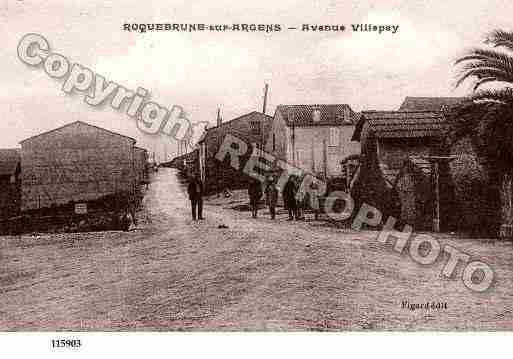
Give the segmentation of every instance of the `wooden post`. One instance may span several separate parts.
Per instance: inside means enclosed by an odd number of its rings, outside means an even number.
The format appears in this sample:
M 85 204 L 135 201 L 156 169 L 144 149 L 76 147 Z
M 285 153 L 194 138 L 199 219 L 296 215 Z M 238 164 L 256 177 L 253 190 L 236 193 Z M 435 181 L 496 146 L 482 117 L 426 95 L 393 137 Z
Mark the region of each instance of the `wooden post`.
M 266 82 L 264 90 L 263 107 L 263 114 L 267 113 L 266 112 L 267 103 L 268 89 L 268 85 Z
M 501 225 L 499 234 L 501 239 L 511 239 L 513 236 L 513 182 L 511 173 L 505 173 L 502 178 L 501 183 L 500 192 L 501 204 Z
M 323 172 L 324 178 L 326 181 L 328 173 L 327 168 L 327 147 L 326 138 L 323 138 Z
M 292 147 L 293 161 L 293 165 L 296 166 L 296 157 L 295 140 L 295 125 L 293 122 L 292 127 Z
M 345 165 L 346 175 L 346 190 L 349 191 L 350 185 L 350 161 L 346 161 Z
M 311 168 L 312 174 L 316 175 L 315 174 L 316 170 L 315 169 L 315 159 L 314 142 L 314 136 L 312 136 L 311 141 Z
M 440 232 L 440 197 L 439 174 L 439 164 L 438 160 L 434 160 L 433 164 L 433 168 L 435 197 L 434 209 L 433 226 L 433 231 L 436 232 Z

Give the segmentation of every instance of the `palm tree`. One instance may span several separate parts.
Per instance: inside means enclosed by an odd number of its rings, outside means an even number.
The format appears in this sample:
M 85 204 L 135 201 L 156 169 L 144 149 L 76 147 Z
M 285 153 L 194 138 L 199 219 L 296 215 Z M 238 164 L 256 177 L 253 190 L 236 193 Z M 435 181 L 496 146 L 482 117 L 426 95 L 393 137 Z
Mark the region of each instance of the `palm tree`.
M 496 180 L 500 188 L 501 206 L 501 221 L 500 236 L 509 238 L 513 237 L 513 93 L 513 33 L 500 30 L 496 30 L 489 35 L 485 42 L 488 46 L 484 48 L 477 48 L 472 50 L 466 55 L 457 60 L 455 64 L 460 70 L 456 87 L 469 80 L 473 82 L 472 93 L 468 96 L 468 100 L 449 111 L 448 116 L 453 123 L 454 130 L 453 135 L 456 139 L 468 136 L 472 138 L 474 147 L 488 169 L 490 176 Z

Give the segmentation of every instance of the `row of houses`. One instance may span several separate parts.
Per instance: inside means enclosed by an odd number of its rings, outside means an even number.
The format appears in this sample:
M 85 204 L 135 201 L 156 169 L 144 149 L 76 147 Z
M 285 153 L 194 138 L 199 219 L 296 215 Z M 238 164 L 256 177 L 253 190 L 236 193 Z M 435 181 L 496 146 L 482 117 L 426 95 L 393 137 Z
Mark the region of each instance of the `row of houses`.
M 496 189 L 490 186 L 469 141 L 465 140 L 454 143 L 449 142 L 451 128 L 444 115 L 445 111 L 464 100 L 458 97 L 407 97 L 396 111 L 364 111 L 357 113 L 348 104 L 298 105 L 278 105 L 273 117 L 256 111 L 223 123 L 219 118 L 217 125 L 206 129 L 193 152 L 174 159 L 179 163 L 183 163 L 182 169 L 198 172 L 206 183 L 207 192 L 218 192 L 226 188 L 243 188 L 248 179 L 243 173 L 232 168 L 227 158 L 223 164 L 215 158 L 221 144 L 228 133 L 244 141 L 251 149 L 255 147 L 263 149 L 277 158 L 330 181 L 339 179 L 352 194 L 357 206 L 363 203 L 373 205 L 404 223 L 412 224 L 416 230 L 454 230 L 479 231 L 496 227 L 498 205 L 494 200 Z
M 57 207 L 69 204 L 81 202 L 85 203 L 121 193 L 134 196 L 140 185 L 148 182 L 148 154 L 146 150 L 136 146 L 135 139 L 81 121 L 77 121 L 52 130 L 20 141 L 21 148 L 0 150 L 0 179 L 3 191 L 0 206 L 0 220 L 16 216 L 23 212 Z

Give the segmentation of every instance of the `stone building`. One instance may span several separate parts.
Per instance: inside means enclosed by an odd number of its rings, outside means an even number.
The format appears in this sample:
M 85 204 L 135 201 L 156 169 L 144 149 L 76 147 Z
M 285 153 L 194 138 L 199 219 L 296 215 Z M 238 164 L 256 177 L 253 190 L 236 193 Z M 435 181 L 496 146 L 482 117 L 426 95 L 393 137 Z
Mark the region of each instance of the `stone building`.
M 204 181 L 207 192 L 219 192 L 226 188 L 245 188 L 249 178 L 242 171 L 246 162 L 250 156 L 254 147 L 263 149 L 273 121 L 272 117 L 260 112 L 255 111 L 222 123 L 219 116 L 217 126 L 206 129 L 205 132 L 199 140 L 197 146 L 198 154 L 197 152 L 198 159 L 197 166 L 195 166 Z M 232 135 L 245 143 L 248 148 L 246 154 L 241 157 L 241 168 L 237 169 L 230 167 L 230 160 L 227 158 L 221 162 L 216 157 L 220 147 L 227 135 Z
M 360 150 L 359 143 L 351 141 L 358 115 L 346 104 L 325 104 L 323 105 L 281 105 L 277 106 L 268 139 L 266 143 L 265 150 L 280 159 L 311 173 L 322 174 L 328 177 L 339 175 L 342 173 L 340 162 L 351 155 L 359 154 Z

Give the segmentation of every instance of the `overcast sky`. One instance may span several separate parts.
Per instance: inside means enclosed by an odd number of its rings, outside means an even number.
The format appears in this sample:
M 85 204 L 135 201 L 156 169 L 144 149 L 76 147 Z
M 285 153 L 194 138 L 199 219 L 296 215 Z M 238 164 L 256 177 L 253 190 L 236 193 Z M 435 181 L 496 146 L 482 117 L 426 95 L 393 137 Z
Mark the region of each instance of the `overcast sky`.
M 497 28 L 513 30 L 513 4 L 512 0 L 434 1 L 425 0 L 333 1 L 243 1 L 239 0 L 195 1 L 140 1 L 0 0 L 0 29 L 4 42 L 1 58 L 2 102 L 0 109 L 0 147 L 14 147 L 24 138 L 79 119 L 135 137 L 141 145 L 163 154 L 165 147 L 169 153 L 174 153 L 174 143 L 142 135 L 129 117 L 110 108 L 95 109 L 84 103 L 82 94 L 71 96 L 61 92 L 62 82 L 49 78 L 41 68 L 30 68 L 16 57 L 17 44 L 25 33 L 40 33 L 49 40 L 51 49 L 111 80 L 132 89 L 142 86 L 150 91 L 152 100 L 164 106 L 181 105 L 192 121 L 215 121 L 217 106 L 221 107 L 224 121 L 254 110 L 261 110 L 264 82 L 270 85 L 268 114 L 273 114 L 277 104 L 348 103 L 355 111 L 397 109 L 405 96 L 456 96 L 465 94 L 466 88 L 454 90 L 453 61 L 470 47 L 479 45 L 486 33 Z M 124 22 L 137 23 L 165 22 L 221 24 L 244 23 L 280 24 L 285 27 L 308 24 L 355 24 L 360 23 L 401 25 L 397 34 L 355 33 L 349 30 L 341 33 L 308 33 L 286 30 L 274 33 L 138 33 L 121 31 Z

